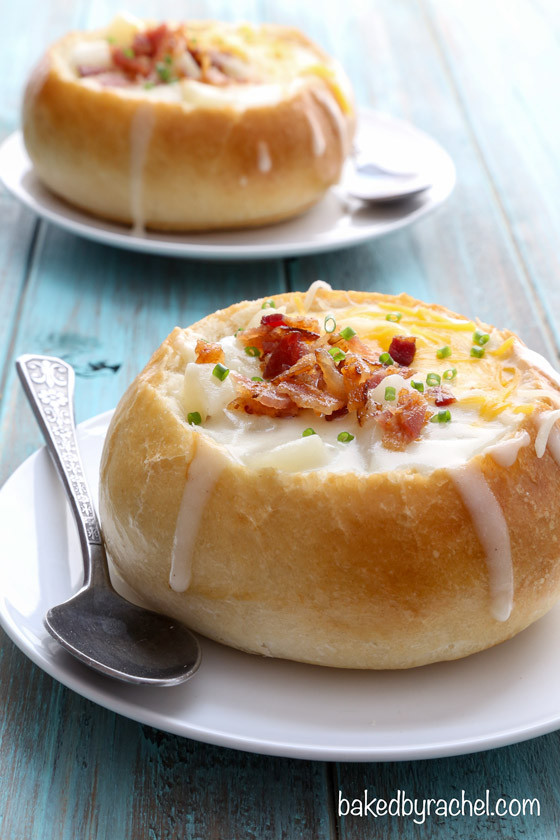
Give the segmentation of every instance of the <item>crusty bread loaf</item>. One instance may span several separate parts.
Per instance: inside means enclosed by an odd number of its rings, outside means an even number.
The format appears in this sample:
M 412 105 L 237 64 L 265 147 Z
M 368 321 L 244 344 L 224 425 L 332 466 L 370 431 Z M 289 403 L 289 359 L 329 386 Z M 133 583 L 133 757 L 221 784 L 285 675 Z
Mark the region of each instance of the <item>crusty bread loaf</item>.
M 202 634 L 245 651 L 344 668 L 403 668 L 462 657 L 510 638 L 544 614 L 560 596 L 560 443 L 555 425 L 560 398 L 557 374 L 513 335 L 408 298 L 314 288 L 309 294 L 277 294 L 272 301 L 244 302 L 208 316 L 187 330 L 175 329 L 127 391 L 112 418 L 103 453 L 100 492 L 102 526 L 114 569 L 150 607 L 174 615 Z M 405 384 L 396 398 L 412 401 L 410 383 L 424 383 L 424 425 L 416 440 L 400 443 L 386 434 L 394 388 L 366 403 L 371 413 L 360 426 L 351 412 L 329 421 L 305 408 L 294 416 L 258 416 L 238 408 L 218 406 L 221 386 L 239 390 L 235 364 L 255 390 L 274 387 L 252 380 L 250 365 L 263 376 L 264 359 L 242 353 L 264 313 L 280 313 L 294 331 L 298 318 L 317 318 L 321 342 L 334 351 L 346 346 L 346 361 L 365 348 L 339 338 L 341 329 L 352 324 L 362 342 L 388 353 L 396 336 L 416 336 L 416 358 L 398 369 Z M 215 352 L 220 339 L 231 371 L 222 381 L 200 355 Z M 438 377 L 450 402 L 438 404 L 429 383 Z M 389 371 L 371 362 L 376 376 Z M 301 437 L 306 426 L 317 432 Z M 352 441 L 338 435 L 352 431 Z
M 135 76 L 115 65 L 115 49 L 126 62 L 136 38 L 159 31 L 146 22 L 125 20 L 97 32 L 69 34 L 51 47 L 32 73 L 23 100 L 23 128 L 25 144 L 38 176 L 51 190 L 73 204 L 105 219 L 162 230 L 205 230 L 262 225 L 296 215 L 314 204 L 338 178 L 350 147 L 355 122 L 351 88 L 341 68 L 298 31 L 278 26 L 253 27 L 199 22 L 168 26 L 167 40 L 158 48 L 169 64 L 151 57 L 154 69 Z M 225 66 L 224 73 L 208 63 L 219 47 Z M 246 72 L 248 78 L 227 77 L 225 72 Z M 79 63 L 92 55 L 99 67 Z M 192 68 L 201 78 L 181 76 Z M 191 56 L 197 54 L 200 67 Z

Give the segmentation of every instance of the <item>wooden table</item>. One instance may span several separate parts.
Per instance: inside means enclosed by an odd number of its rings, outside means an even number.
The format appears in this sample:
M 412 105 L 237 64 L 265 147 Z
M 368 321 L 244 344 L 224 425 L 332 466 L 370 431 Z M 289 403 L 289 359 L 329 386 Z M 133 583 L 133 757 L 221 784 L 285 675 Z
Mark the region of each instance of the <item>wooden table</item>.
M 556 0 L 327 0 L 319 2 L 239 0 L 192 0 L 188 15 L 287 21 L 299 25 L 343 61 L 354 82 L 358 101 L 407 119 L 436 136 L 451 153 L 458 168 L 458 186 L 445 207 L 413 227 L 366 246 L 324 256 L 246 264 L 215 264 L 137 255 L 81 240 L 37 219 L 0 191 L 0 269 L 1 481 L 42 442 L 14 374 L 13 361 L 18 353 L 35 351 L 61 355 L 77 368 L 77 413 L 79 421 L 113 407 L 129 381 L 175 324 L 187 324 L 238 299 L 305 287 L 319 277 L 338 287 L 409 293 L 513 329 L 557 366 L 560 343 L 560 106 L 560 7 Z M 3 699 L 0 720 L 0 839 L 119 840 L 282 838 L 553 838 L 560 834 L 560 740 L 558 732 L 515 746 L 464 757 L 397 764 L 329 764 L 265 757 L 209 746 L 156 731 L 113 714 L 71 692 L 40 671 L 2 634 L 0 640 L 0 675 Z M 121 4 L 108 0 L 45 1 L 19 0 L 2 6 L 0 97 L 0 138 L 17 128 L 20 97 L 25 75 L 46 44 L 69 28 L 104 24 Z M 421 826 L 406 818 L 338 818 L 335 807 L 339 789 L 358 796 L 364 789 L 389 799 L 400 788 L 417 797 L 481 796 L 487 787 L 498 797 L 540 797 L 541 817 L 431 818 Z M 185 14 L 181 2 L 162 2 L 159 10 L 179 19 Z M 142 0 L 132 10 L 150 16 L 152 3 Z

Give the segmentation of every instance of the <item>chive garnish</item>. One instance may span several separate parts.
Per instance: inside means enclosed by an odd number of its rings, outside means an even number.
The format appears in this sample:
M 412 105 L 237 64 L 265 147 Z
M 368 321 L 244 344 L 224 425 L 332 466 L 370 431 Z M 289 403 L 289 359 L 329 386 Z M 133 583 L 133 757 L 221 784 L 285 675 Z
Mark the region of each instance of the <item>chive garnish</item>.
M 252 379 L 250 380 L 258 382 L 262 382 L 264 381 L 263 378 L 262 378 L 258 376 L 255 376 L 250 378 Z
M 384 397 L 386 401 L 394 401 L 396 397 L 396 390 L 394 387 L 388 386 L 385 389 L 385 393 Z
M 399 322 L 402 318 L 402 313 L 400 312 L 391 312 L 393 313 L 388 313 L 386 316 L 386 320 L 390 322 Z
M 152 81 L 148 81 L 143 84 L 144 89 L 150 89 L 155 87 L 155 83 Z
M 354 336 L 356 335 L 356 331 L 351 327 L 347 326 L 340 332 L 340 336 L 344 339 L 348 341 L 349 340 Z
M 338 433 L 337 439 L 339 442 L 343 442 L 346 443 L 352 441 L 355 437 L 350 433 L 346 431 L 345 431 Z
M 171 78 L 171 72 L 170 67 L 166 64 L 162 62 L 158 62 L 156 65 L 156 71 L 161 81 L 165 82 L 169 82 Z
M 234 334 L 234 337 L 237 337 L 239 333 L 243 332 L 244 331 L 241 327 L 237 329 Z
M 308 436 L 315 435 L 316 433 L 314 429 L 310 427 L 307 427 L 302 433 L 302 437 L 306 437 Z
M 202 421 L 201 414 L 198 412 L 189 412 L 187 416 L 187 420 L 189 424 L 200 425 Z
M 252 357 L 260 357 L 261 353 L 259 349 L 257 347 L 253 346 L 246 346 L 245 349 L 246 354 Z
M 324 320 L 324 326 L 325 332 L 329 333 L 329 334 L 334 332 L 336 328 L 336 321 L 333 315 L 327 315 Z
M 441 381 L 440 375 L 434 372 L 429 372 L 426 378 L 426 382 L 428 386 L 436 386 L 440 385 Z
M 218 362 L 213 369 L 212 374 L 221 381 L 224 381 L 230 372 L 229 369 L 222 364 Z
M 128 47 L 128 48 L 123 49 L 123 54 L 126 58 L 133 59 L 135 56 L 134 50 L 132 48 Z
M 418 391 L 419 393 L 423 393 L 424 391 L 424 384 L 420 381 L 418 381 L 410 380 L 410 383 L 411 387 Z
M 443 379 L 446 380 L 451 380 L 455 378 L 457 374 L 457 370 L 456 368 L 452 368 L 444 371 L 443 375 Z
M 263 303 L 261 308 L 263 309 L 270 308 L 276 308 L 276 305 L 274 300 L 272 299 L 268 299 L 270 300 L 267 300 Z
M 332 357 L 335 362 L 339 362 L 345 359 L 346 355 L 345 352 L 338 347 L 331 347 L 328 351 Z
M 481 358 L 485 355 L 485 351 L 483 347 L 472 346 L 470 352 L 470 356 L 473 357 L 477 358 Z
M 478 329 L 473 333 L 473 343 L 479 346 L 483 346 L 489 341 L 490 337 L 489 333 L 484 333 L 482 330 Z
M 394 363 L 393 359 L 388 352 L 383 352 L 379 357 L 379 362 L 385 366 L 390 365 Z
M 436 356 L 440 359 L 445 358 L 450 356 L 452 351 L 449 345 L 447 345 L 440 347 L 436 352 Z
M 447 409 L 443 409 L 445 410 L 441 410 L 430 418 L 430 422 L 437 423 L 445 423 L 451 421 L 451 412 Z

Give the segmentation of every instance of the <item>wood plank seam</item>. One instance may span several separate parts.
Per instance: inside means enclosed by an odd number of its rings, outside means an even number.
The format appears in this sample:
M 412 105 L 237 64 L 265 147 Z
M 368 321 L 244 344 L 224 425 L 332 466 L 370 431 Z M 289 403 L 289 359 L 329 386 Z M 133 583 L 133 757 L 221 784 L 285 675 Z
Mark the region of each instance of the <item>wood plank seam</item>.
M 35 221 L 31 237 L 29 249 L 26 259 L 10 334 L 6 347 L 4 358 L 1 363 L 0 384 L 0 406 L 3 404 L 2 397 L 5 391 L 7 380 L 12 362 L 14 349 L 16 343 L 19 330 L 20 322 L 32 271 L 34 266 L 40 229 L 44 223 L 38 217 Z M 0 407 L 0 423 L 2 418 L 2 412 Z
M 560 365 L 560 348 L 556 339 L 552 322 L 537 287 L 534 282 L 530 271 L 516 237 L 512 229 L 510 219 L 501 197 L 491 169 L 487 160 L 475 129 L 471 121 L 468 106 L 463 96 L 436 23 L 426 4 L 431 0 L 417 0 L 426 22 L 427 29 L 430 33 L 441 59 L 442 66 L 448 78 L 449 85 L 454 94 L 457 106 L 463 115 L 469 138 L 487 178 L 488 184 L 499 214 L 503 221 L 510 244 L 517 259 L 521 273 L 526 281 L 540 316 L 542 324 L 550 343 L 556 350 L 556 361 Z

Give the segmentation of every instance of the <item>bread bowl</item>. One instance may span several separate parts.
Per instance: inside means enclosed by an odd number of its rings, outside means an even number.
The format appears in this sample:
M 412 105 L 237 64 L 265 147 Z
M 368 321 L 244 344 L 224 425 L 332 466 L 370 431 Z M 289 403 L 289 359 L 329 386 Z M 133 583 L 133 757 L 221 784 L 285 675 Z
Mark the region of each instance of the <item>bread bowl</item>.
M 560 596 L 560 433 L 560 376 L 509 330 L 501 330 L 402 295 L 334 291 L 319 282 L 306 293 L 276 294 L 273 299 L 239 303 L 171 333 L 124 395 L 110 424 L 101 464 L 100 507 L 103 530 L 114 571 L 151 607 L 175 616 L 208 637 L 248 652 L 343 668 L 406 668 L 466 656 L 508 639 L 543 615 Z
M 23 135 L 36 174 L 52 191 L 73 204 L 104 219 L 162 230 L 205 230 L 263 225 L 301 213 L 316 202 L 338 178 L 352 139 L 355 121 L 351 87 L 340 65 L 296 29 L 273 25 L 226 24 L 208 20 L 161 24 L 121 15 L 102 31 L 69 33 L 51 47 L 30 76 L 23 102 Z

